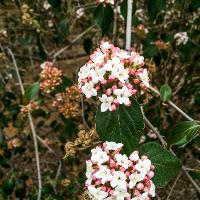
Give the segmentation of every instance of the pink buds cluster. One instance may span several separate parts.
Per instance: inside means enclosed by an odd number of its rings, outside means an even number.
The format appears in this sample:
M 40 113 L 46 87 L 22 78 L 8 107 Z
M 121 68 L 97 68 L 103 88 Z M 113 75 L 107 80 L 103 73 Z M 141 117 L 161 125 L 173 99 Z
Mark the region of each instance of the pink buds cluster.
M 91 159 L 86 161 L 87 168 L 86 173 L 87 181 L 86 179 L 85 185 L 91 198 L 97 200 L 107 199 L 112 200 L 149 200 L 155 196 L 155 186 L 151 179 L 154 175 L 154 166 L 148 158 L 147 156 L 139 157 L 138 151 L 134 151 L 128 158 L 125 154 L 121 154 L 120 151 L 124 144 L 112 142 L 105 142 L 102 147 L 97 147 L 91 150 L 92 154 Z
M 82 93 L 86 95 L 87 99 L 93 96 L 98 96 L 101 103 L 101 111 L 105 112 L 106 110 L 115 111 L 120 103 L 126 106 L 131 106 L 131 102 L 129 98 L 132 96 L 136 96 L 140 93 L 141 89 L 146 89 L 149 85 L 149 79 L 148 75 L 147 70 L 142 67 L 144 64 L 144 57 L 139 55 L 136 51 L 132 50 L 130 54 L 126 51 L 114 46 L 108 42 L 103 42 L 90 57 L 90 59 L 84 66 L 80 68 L 78 82 L 79 87 Z
M 43 92 L 48 93 L 49 93 L 56 88 L 55 87 L 61 84 L 62 80 L 61 78 L 62 74 L 61 70 L 55 67 L 53 67 L 53 63 L 49 62 L 43 62 L 45 63 L 41 64 L 42 72 L 40 74 L 40 80 L 41 78 L 40 84 L 40 88 Z

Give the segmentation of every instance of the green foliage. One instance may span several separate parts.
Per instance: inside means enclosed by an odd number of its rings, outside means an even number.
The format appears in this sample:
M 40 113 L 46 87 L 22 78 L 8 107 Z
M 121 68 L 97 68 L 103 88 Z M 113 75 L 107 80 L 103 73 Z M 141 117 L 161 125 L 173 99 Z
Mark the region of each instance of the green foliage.
M 185 121 L 187 122 L 182 122 L 176 125 L 176 126 L 172 132 L 169 141 L 169 143 L 173 145 L 177 145 L 181 146 L 184 145 L 184 146 L 190 142 L 199 135 L 198 130 L 199 132 L 200 126 L 196 121 Z
M 166 7 L 166 0 L 149 0 L 148 3 L 148 7 L 149 17 L 151 21 L 155 20 L 159 15 L 161 11 L 165 9 Z
M 159 187 L 165 187 L 172 178 L 177 175 L 181 168 L 181 163 L 178 158 L 168 151 L 166 150 L 158 144 L 154 142 L 150 142 L 140 146 L 138 150 L 143 155 L 147 155 L 152 162 L 155 167 L 155 176 L 153 177 L 153 181 L 156 186 Z
M 100 4 L 95 10 L 94 13 L 94 19 L 97 25 L 101 28 L 102 32 L 102 35 L 108 34 L 109 30 L 110 27 L 112 22 L 113 22 L 113 10 L 111 6 L 109 5 Z
M 161 86 L 160 91 L 160 96 L 163 102 L 164 101 L 168 101 L 170 98 L 172 94 L 172 90 L 170 86 L 166 84 L 165 84 Z
M 25 92 L 24 96 L 25 100 L 30 101 L 30 100 L 34 100 L 38 98 L 40 89 L 40 86 L 38 82 L 35 83 L 28 88 L 27 89 Z
M 140 106 L 137 102 L 138 101 L 134 101 L 131 106 L 132 107 L 119 106 L 119 108 L 114 112 L 106 111 L 108 112 L 97 112 L 96 117 L 96 125 L 97 131 L 100 137 L 100 139 L 104 140 L 119 142 L 124 144 L 124 149 L 127 154 L 131 153 L 134 149 L 134 148 L 138 146 L 140 138 L 142 134 L 144 127 L 143 117 L 142 114 Z

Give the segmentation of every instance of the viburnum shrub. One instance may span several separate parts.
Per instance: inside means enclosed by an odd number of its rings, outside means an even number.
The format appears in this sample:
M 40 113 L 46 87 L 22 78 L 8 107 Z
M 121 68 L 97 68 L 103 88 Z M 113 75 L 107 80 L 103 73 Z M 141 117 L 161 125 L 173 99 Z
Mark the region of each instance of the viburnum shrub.
M 144 57 L 139 55 L 133 48 L 130 53 L 127 51 L 121 49 L 108 42 L 102 42 L 99 48 L 98 47 L 90 57 L 90 60 L 82 67 L 80 69 L 78 81 L 79 88 L 80 88 L 82 93 L 86 95 L 87 98 L 94 96 L 98 97 L 101 103 L 101 112 L 104 112 L 108 110 L 112 111 L 116 110 L 119 104 L 124 104 L 126 107 L 131 105 L 130 97 L 135 97 L 139 95 L 141 91 L 146 89 L 149 85 L 149 79 L 147 69 L 143 68 L 144 62 Z
M 149 200 L 155 196 L 155 186 L 151 179 L 154 175 L 154 171 L 155 167 L 148 158 L 148 157 L 144 155 L 140 157 L 138 151 L 134 151 L 128 158 L 126 154 L 121 154 L 120 152 L 124 144 L 112 142 L 104 142 L 102 146 L 98 146 L 94 149 L 91 150 L 91 159 L 86 161 L 87 168 L 86 175 L 87 179 L 85 183 L 87 189 L 92 198 L 98 200 L 104 199 L 115 200 L 124 200 L 122 199 L 131 200 Z

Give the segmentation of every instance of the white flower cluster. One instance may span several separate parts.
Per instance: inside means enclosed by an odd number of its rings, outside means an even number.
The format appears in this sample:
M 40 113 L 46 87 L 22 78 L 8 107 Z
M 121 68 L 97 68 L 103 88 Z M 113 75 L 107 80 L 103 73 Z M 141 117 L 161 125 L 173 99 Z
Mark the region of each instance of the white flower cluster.
M 184 44 L 184 45 L 188 42 L 189 38 L 187 34 L 187 32 L 178 32 L 180 33 L 176 33 L 174 36 L 174 37 L 176 40 L 176 45 Z
M 103 42 L 90 57 L 90 61 L 87 62 L 84 66 L 80 68 L 78 75 L 78 84 L 81 91 L 88 98 L 94 96 L 98 96 L 101 103 L 101 111 L 104 112 L 108 110 L 115 111 L 119 104 L 123 104 L 126 106 L 130 106 L 131 102 L 129 97 L 138 95 L 141 89 L 146 89 L 149 85 L 149 79 L 147 70 L 141 67 L 144 65 L 144 57 L 139 55 L 138 53 L 132 50 L 130 54 L 126 51 L 114 46 L 108 42 Z
M 148 157 L 146 156 L 139 157 L 139 152 L 135 151 L 128 157 L 119 153 L 124 144 L 112 142 L 105 142 L 102 147 L 97 147 L 91 150 L 92 153 L 91 160 L 87 160 L 86 163 L 87 168 L 86 173 L 87 181 L 86 179 L 85 185 L 91 198 L 97 200 L 104 200 L 102 199 L 111 200 L 149 200 L 155 196 L 155 186 L 151 179 L 154 175 L 154 167 Z

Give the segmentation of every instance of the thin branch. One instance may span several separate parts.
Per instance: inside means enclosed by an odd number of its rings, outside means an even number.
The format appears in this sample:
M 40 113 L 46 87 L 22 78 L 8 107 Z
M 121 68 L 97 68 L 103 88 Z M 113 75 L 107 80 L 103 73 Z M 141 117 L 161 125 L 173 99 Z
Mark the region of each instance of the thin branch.
M 132 12 L 133 0 L 128 0 L 127 14 L 127 18 L 126 33 L 126 50 L 130 51 L 131 47 L 131 35 L 132 19 Z
M 179 174 L 176 178 L 171 188 L 166 200 L 169 200 L 172 193 L 178 181 L 182 174 L 183 173 L 179 173 Z
M 38 195 L 37 200 L 40 200 L 41 198 L 42 183 L 41 178 L 41 173 L 40 166 L 39 153 L 38 149 L 37 136 L 33 122 L 32 117 L 30 112 L 28 112 L 28 116 L 30 124 L 32 134 L 34 143 L 35 154 L 36 160 L 37 171 L 38 181 Z M 8 52 L 10 55 L 12 59 L 15 69 L 17 76 L 17 77 L 20 87 L 22 95 L 24 95 L 25 92 L 22 81 L 19 71 L 16 61 L 16 60 L 12 51 L 8 48 L 7 47 Z
M 113 30 L 113 40 L 112 40 L 114 45 L 115 44 L 116 44 L 117 29 L 117 25 L 118 13 L 117 8 L 118 10 L 118 2 L 119 4 L 118 0 L 115 0 L 114 3 L 114 15 Z
M 171 101 L 169 100 L 168 102 L 170 106 L 171 106 L 176 110 L 188 120 L 190 121 L 194 121 L 194 119 L 193 119 L 188 115 L 181 109 L 177 106 Z M 160 92 L 154 88 L 150 86 L 149 89 L 155 93 L 160 96 Z
M 61 54 L 73 44 L 79 40 L 81 38 L 92 29 L 95 25 L 93 25 L 91 26 L 82 33 L 76 38 L 73 40 L 72 41 L 72 42 L 63 48 L 53 55 L 53 63 L 55 63 L 56 59 L 56 57 L 60 55 Z

